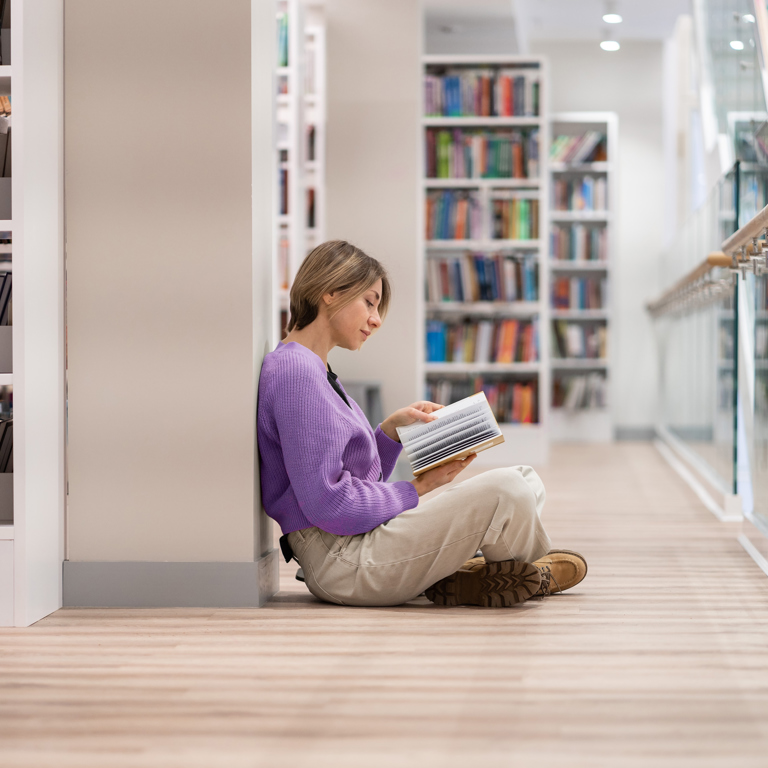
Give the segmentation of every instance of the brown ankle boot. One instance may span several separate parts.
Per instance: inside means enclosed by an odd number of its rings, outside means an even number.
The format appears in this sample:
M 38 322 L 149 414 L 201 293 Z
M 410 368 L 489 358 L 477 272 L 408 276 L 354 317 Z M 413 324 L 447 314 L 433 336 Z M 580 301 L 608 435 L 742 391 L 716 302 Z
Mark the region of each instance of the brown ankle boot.
M 437 605 L 478 605 L 486 607 L 506 607 L 522 602 L 535 594 L 540 590 L 542 582 L 542 571 L 533 564 L 511 560 L 488 563 L 482 558 L 474 558 L 453 574 L 437 582 L 425 591 L 426 597 Z

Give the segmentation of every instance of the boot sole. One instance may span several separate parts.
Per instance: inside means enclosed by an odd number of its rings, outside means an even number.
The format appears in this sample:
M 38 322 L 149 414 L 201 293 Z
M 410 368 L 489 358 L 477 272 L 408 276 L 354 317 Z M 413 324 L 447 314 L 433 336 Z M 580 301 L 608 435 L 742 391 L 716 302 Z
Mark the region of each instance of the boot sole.
M 477 605 L 485 607 L 507 607 L 524 601 L 536 594 L 541 584 L 541 573 L 537 567 L 529 563 L 510 560 L 485 564 L 483 568 L 473 571 L 459 571 L 445 578 L 428 588 L 425 592 L 426 597 L 437 605 L 451 606 L 464 605 Z

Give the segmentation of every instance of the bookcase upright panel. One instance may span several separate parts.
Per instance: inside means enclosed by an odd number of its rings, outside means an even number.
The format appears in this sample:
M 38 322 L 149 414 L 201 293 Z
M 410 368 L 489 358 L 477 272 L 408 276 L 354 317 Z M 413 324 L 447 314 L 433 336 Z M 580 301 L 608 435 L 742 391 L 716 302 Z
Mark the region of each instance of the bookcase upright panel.
M 289 292 L 297 271 L 308 252 L 325 239 L 325 32 L 321 5 L 300 0 L 278 0 L 277 7 L 276 130 L 276 178 L 274 247 L 276 311 L 276 335 L 274 346 L 285 335 L 284 330 L 289 318 Z
M 548 250 L 551 279 L 551 355 L 552 389 L 550 395 L 552 441 L 607 442 L 614 438 L 611 415 L 611 350 L 614 343 L 611 322 L 612 267 L 616 244 L 615 231 L 617 188 L 616 182 L 618 119 L 616 113 L 600 112 L 553 113 L 551 120 L 550 172 L 551 176 L 550 223 Z
M 549 125 L 547 113 L 548 89 L 546 62 L 543 58 L 523 56 L 423 56 L 422 169 L 418 203 L 421 217 L 418 278 L 422 287 L 419 315 L 422 333 L 419 367 L 425 398 L 447 405 L 482 390 L 487 396 L 506 442 L 478 455 L 476 461 L 483 465 L 540 464 L 547 461 L 549 416 L 549 273 L 546 249 L 549 215 L 548 170 Z

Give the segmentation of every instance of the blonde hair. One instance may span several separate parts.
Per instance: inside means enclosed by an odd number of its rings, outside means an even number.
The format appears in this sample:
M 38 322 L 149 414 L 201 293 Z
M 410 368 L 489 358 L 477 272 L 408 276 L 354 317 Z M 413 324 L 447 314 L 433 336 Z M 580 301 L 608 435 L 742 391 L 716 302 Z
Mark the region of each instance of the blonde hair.
M 323 243 L 312 250 L 302 263 L 295 277 L 290 292 L 290 319 L 285 331 L 300 330 L 312 323 L 317 317 L 320 303 L 325 294 L 338 292 L 344 295 L 333 303 L 329 311 L 331 317 L 365 293 L 380 278 L 382 282 L 382 290 L 378 310 L 381 318 L 385 318 L 391 295 L 387 272 L 381 263 L 350 243 L 339 239 Z

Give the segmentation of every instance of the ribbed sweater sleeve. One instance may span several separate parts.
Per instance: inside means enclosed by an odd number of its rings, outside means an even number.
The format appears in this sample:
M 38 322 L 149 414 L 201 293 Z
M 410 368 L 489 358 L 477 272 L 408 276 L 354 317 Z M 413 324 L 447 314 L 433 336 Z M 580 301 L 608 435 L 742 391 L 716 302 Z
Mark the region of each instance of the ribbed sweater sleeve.
M 383 480 L 388 480 L 394 469 L 398 458 L 402 450 L 402 444 L 389 438 L 381 429 L 380 423 L 374 434 L 382 468 Z
M 349 462 L 359 461 L 359 449 L 347 440 L 356 429 L 346 422 L 345 418 L 358 419 L 352 414 L 343 417 L 338 409 L 347 407 L 331 388 L 319 367 L 309 364 L 293 355 L 286 354 L 278 358 L 270 388 L 273 413 L 282 451 L 285 469 L 302 514 L 313 525 L 335 535 L 354 535 L 368 532 L 404 511 L 418 506 L 419 494 L 410 482 L 385 483 L 378 481 L 378 470 L 371 466 L 368 479 L 352 475 L 343 460 L 349 451 Z M 387 447 L 386 456 L 390 455 L 393 447 Z

